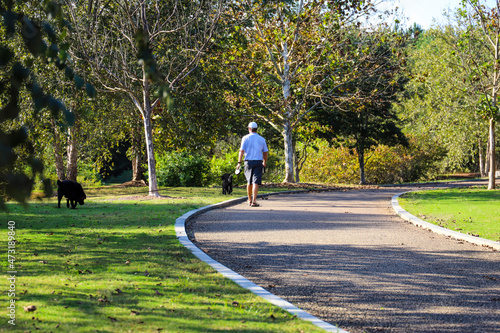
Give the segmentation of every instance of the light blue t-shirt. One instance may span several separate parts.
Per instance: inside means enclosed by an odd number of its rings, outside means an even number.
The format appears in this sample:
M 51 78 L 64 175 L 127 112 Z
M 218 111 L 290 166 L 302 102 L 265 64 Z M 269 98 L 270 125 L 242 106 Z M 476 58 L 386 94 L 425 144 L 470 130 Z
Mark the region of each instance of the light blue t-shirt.
M 268 151 L 266 141 L 263 137 L 256 133 L 251 133 L 244 136 L 242 139 L 240 150 L 243 150 L 245 153 L 245 160 L 263 160 L 263 153 Z

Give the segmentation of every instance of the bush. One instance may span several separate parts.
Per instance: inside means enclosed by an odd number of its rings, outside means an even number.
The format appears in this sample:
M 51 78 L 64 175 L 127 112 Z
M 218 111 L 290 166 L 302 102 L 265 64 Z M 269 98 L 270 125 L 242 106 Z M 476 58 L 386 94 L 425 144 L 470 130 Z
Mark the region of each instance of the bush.
M 219 185 L 221 182 L 221 176 L 226 173 L 232 174 L 235 170 L 237 163 L 238 155 L 238 151 L 234 151 L 236 152 L 226 153 L 224 157 L 218 158 L 214 155 L 210 162 L 210 173 L 208 177 L 210 185 Z
M 359 182 L 359 168 L 357 158 L 348 148 L 342 147 L 330 147 L 326 141 L 318 141 L 315 146 L 318 150 L 309 148 L 308 157 L 301 171 L 301 180 L 305 182 L 315 182 L 331 184 L 336 183 L 354 183 Z
M 365 163 L 365 173 L 367 182 L 374 184 L 389 184 L 433 179 L 438 171 L 437 165 L 444 155 L 443 151 L 439 146 L 428 147 L 419 145 L 417 141 L 410 139 L 410 146 L 406 148 L 401 146 L 390 147 L 381 145 L 372 150 L 365 152 L 367 159 Z M 301 177 L 305 182 L 338 183 L 359 183 L 360 179 L 357 152 L 344 147 L 330 147 L 326 141 L 318 141 L 316 145 L 318 150 L 309 149 L 308 158 L 302 170 Z
M 171 153 L 166 153 L 159 157 L 156 162 L 157 178 L 159 186 L 179 186 L 186 187 L 203 186 L 207 185 L 207 176 L 209 167 L 209 163 L 205 157 L 199 154 L 194 154 L 187 152 L 169 152 Z
M 268 157 L 267 164 L 263 178 L 263 182 L 276 183 L 280 183 L 284 180 L 285 176 L 285 172 L 284 153 L 278 152 L 277 154 L 270 152 Z
M 222 175 L 226 173 L 234 173 L 238 160 L 238 151 L 227 153 L 223 158 L 218 158 L 214 155 L 210 162 L 210 168 L 209 183 L 212 185 L 220 185 Z M 279 182 L 283 180 L 284 176 L 284 169 L 282 161 L 277 155 L 270 153 L 267 162 L 267 166 L 264 174 L 263 175 L 263 182 Z M 246 182 L 243 172 L 236 177 L 233 177 L 233 182 L 238 183 L 246 183 Z

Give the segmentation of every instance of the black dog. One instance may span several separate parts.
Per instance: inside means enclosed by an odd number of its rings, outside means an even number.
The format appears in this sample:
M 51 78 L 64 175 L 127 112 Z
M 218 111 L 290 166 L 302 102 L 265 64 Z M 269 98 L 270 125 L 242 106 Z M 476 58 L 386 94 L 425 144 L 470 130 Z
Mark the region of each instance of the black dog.
M 227 174 L 222 175 L 221 180 L 222 178 L 222 194 L 231 194 L 233 190 L 232 177 L 233 177 L 232 174 L 225 173 Z
M 86 196 L 81 185 L 79 183 L 67 180 L 61 181 L 57 180 L 58 188 L 58 208 L 60 208 L 60 203 L 63 196 L 67 198 L 67 205 L 68 209 L 71 200 L 71 209 L 75 209 L 78 202 L 80 205 L 84 205 L 84 201 L 86 198 Z

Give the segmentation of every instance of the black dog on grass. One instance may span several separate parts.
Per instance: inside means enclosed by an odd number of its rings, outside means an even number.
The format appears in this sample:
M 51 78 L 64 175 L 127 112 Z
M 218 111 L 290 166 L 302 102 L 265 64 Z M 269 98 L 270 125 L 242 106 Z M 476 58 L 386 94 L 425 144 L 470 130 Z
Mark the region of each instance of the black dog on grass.
M 67 198 L 67 205 L 68 209 L 71 201 L 71 209 L 75 209 L 78 202 L 80 205 L 84 205 L 84 201 L 86 198 L 86 196 L 81 185 L 79 183 L 67 180 L 61 181 L 57 180 L 58 190 L 58 208 L 60 208 L 60 203 L 63 196 Z
M 229 174 L 227 173 L 221 176 L 222 182 L 222 194 L 231 194 L 233 190 L 232 177 L 233 177 L 232 174 Z

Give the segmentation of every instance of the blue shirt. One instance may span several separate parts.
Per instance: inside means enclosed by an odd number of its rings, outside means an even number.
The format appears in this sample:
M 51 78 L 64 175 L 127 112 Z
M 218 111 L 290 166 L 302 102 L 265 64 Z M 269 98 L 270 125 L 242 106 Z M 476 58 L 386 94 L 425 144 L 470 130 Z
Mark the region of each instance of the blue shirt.
M 263 137 L 256 133 L 251 133 L 244 136 L 242 139 L 240 150 L 245 151 L 245 160 L 263 160 L 263 153 L 268 151 L 266 141 Z

